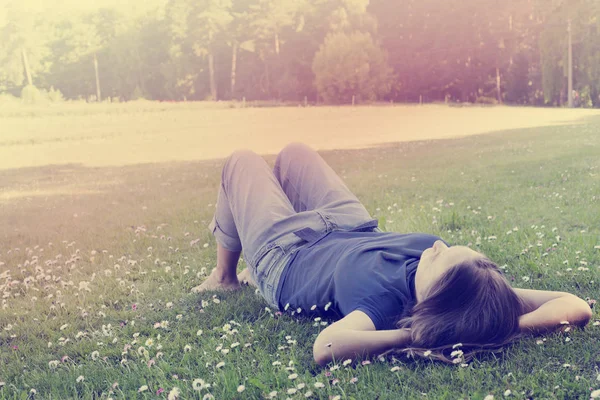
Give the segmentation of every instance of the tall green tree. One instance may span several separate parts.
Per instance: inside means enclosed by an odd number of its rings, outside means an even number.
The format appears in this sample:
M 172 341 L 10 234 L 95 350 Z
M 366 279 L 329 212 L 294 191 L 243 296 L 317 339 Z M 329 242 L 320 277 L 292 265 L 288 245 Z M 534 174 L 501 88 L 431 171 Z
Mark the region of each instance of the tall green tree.
M 168 58 L 161 64 L 161 72 L 167 83 L 165 89 L 168 99 L 181 99 L 191 97 L 195 94 L 194 82 L 203 69 L 194 66 L 195 57 L 193 51 L 193 46 L 189 38 L 189 17 L 191 10 L 189 1 L 185 0 L 170 0 L 166 7 L 164 22 L 169 40 Z
M 538 0 L 537 9 L 542 21 L 539 37 L 540 45 L 540 58 L 544 96 L 546 103 L 557 105 L 565 103 L 568 95 L 567 91 L 568 61 L 568 38 L 569 20 L 573 47 L 574 90 L 598 93 L 598 83 L 600 76 L 597 62 L 600 58 L 600 49 L 598 45 L 599 33 L 600 5 L 594 0 L 553 0 L 547 3 Z M 596 96 L 590 94 L 590 101 Z
M 566 12 L 568 8 L 567 0 L 552 0 L 543 3 L 538 0 L 537 5 L 537 9 L 541 23 L 539 36 L 540 62 L 542 77 L 542 85 L 545 103 L 556 105 L 561 105 L 565 100 L 567 95 L 566 91 L 567 61 L 567 36 L 568 18 Z
M 260 80 L 261 90 L 270 97 L 281 97 L 281 89 L 279 81 L 283 72 L 282 47 L 285 43 L 285 39 L 281 37 L 285 35 L 285 32 L 302 24 L 302 18 L 299 14 L 303 1 L 290 2 L 275 0 L 258 0 L 250 5 L 250 13 L 249 17 L 251 21 L 250 26 L 255 42 L 256 49 L 264 67 L 264 71 Z M 271 84 L 273 80 L 277 81 L 275 85 Z
M 188 25 L 188 34 L 193 44 L 192 46 L 195 55 L 202 58 L 206 57 L 208 63 L 208 67 L 210 91 L 210 98 L 217 101 L 218 97 L 215 73 L 215 49 L 217 42 L 224 34 L 226 29 L 233 19 L 231 12 L 231 0 L 204 0 L 202 1 L 192 1 L 190 5 L 190 13 Z
M 591 0 L 585 0 L 580 3 L 573 19 L 574 29 L 574 51 L 576 60 L 575 81 L 575 87 L 580 93 L 580 104 L 587 107 L 593 106 L 597 107 L 600 106 L 600 2 Z
M 0 90 L 5 90 L 22 86 L 24 82 L 30 85 L 34 85 L 39 77 L 47 72 L 51 66 L 52 62 L 48 45 L 53 33 L 50 25 L 34 2 L 30 0 L 16 1 L 12 0 L 5 4 L 4 23 L 0 28 Z
M 387 62 L 387 55 L 373 40 L 370 34 L 357 31 L 349 35 L 343 32 L 333 33 L 328 36 L 314 58 L 313 68 L 316 78 L 316 86 L 320 96 L 328 103 L 350 103 L 354 97 L 359 101 L 373 101 L 381 98 L 390 92 L 393 81 L 392 71 Z

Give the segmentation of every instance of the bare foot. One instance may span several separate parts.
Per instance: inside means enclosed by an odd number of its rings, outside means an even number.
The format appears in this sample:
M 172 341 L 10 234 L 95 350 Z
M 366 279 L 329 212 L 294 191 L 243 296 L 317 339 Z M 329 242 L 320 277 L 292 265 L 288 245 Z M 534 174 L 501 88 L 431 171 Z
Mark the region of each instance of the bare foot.
M 247 284 L 254 287 L 258 287 L 256 283 L 254 281 L 251 276 L 248 268 L 246 268 L 239 274 L 237 276 L 238 281 L 242 284 Z
M 192 293 L 200 293 L 206 291 L 217 290 L 226 291 L 226 290 L 230 291 L 239 290 L 241 287 L 237 278 L 235 275 L 231 278 L 224 278 L 220 272 L 215 268 L 202 284 L 191 289 Z

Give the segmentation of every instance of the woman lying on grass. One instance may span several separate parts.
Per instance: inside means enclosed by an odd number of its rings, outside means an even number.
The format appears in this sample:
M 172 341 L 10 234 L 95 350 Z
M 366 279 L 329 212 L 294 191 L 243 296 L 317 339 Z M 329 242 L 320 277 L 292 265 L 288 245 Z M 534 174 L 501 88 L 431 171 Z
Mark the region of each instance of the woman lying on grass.
M 313 351 L 315 361 L 323 366 L 333 360 L 377 355 L 393 349 L 411 348 L 430 349 L 462 343 L 491 346 L 509 341 L 521 333 L 542 333 L 556 329 L 566 322 L 584 327 L 593 315 L 587 302 L 570 293 L 512 288 L 497 266 L 484 255 L 464 246 L 451 246 L 434 235 L 381 232 L 365 208 L 317 152 L 302 144 L 294 143 L 287 146 L 278 154 L 273 172 L 261 157 L 250 151 L 236 151 L 227 160 L 223 168 L 215 215 L 209 226 L 218 244 L 216 267 L 203 283 L 191 290 L 198 292 L 213 290 L 236 290 L 242 281 L 257 286 L 266 301 L 278 310 L 339 319 L 321 332 L 315 340 Z M 248 267 L 238 277 L 235 270 L 242 250 Z

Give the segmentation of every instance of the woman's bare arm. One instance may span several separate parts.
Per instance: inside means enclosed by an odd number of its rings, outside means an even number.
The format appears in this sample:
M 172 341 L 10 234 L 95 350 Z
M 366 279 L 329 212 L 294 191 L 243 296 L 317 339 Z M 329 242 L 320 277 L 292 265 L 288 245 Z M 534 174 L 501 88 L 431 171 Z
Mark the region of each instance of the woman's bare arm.
M 313 346 L 313 355 L 315 360 L 319 365 L 324 366 L 333 360 L 342 360 L 350 358 L 375 356 L 393 348 L 406 347 L 411 343 L 410 329 L 381 330 L 377 331 L 372 321 L 364 312 L 356 310 L 328 327 L 319 334 Z
M 525 309 L 525 313 L 519 318 L 519 327 L 522 332 L 536 334 L 543 333 L 555 330 L 561 327 L 565 321 L 572 325 L 585 326 L 592 317 L 592 312 L 586 301 L 572 294 L 563 292 L 523 289 L 516 288 L 515 291 L 524 303 Z

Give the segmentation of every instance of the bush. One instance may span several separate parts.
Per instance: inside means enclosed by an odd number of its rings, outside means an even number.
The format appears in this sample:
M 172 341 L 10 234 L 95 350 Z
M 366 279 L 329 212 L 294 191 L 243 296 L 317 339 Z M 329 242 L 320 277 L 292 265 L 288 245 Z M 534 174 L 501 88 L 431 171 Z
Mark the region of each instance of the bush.
M 591 96 L 591 91 L 590 86 L 586 86 L 581 90 L 580 94 L 579 103 L 579 107 L 588 108 L 593 108 L 593 102 Z
M 22 89 L 21 94 L 21 98 L 24 103 L 29 104 L 40 104 L 44 103 L 48 100 L 44 95 L 38 88 L 33 85 L 27 85 Z
M 52 87 L 47 91 L 43 89 L 39 89 L 33 85 L 27 85 L 22 89 L 21 94 L 21 99 L 23 103 L 31 105 L 39 105 L 46 104 L 50 102 L 52 103 L 63 102 L 64 100 L 63 94 L 59 90 Z
M 146 100 L 143 92 L 139 86 L 137 85 L 136 85 L 130 97 L 130 100 L 134 101 L 137 100 Z
M 369 33 L 355 32 L 349 35 L 340 31 L 339 33 L 329 34 L 314 57 L 312 68 L 315 75 L 315 84 L 320 97 L 327 103 L 348 103 L 352 101 L 352 96 L 356 96 L 357 101 L 374 101 L 390 93 L 393 83 L 392 69 L 388 66 L 387 55 L 373 40 Z
M 486 104 L 493 105 L 498 104 L 498 103 L 497 99 L 493 97 L 479 96 L 478 98 L 477 96 L 476 103 L 479 104 Z
M 54 89 L 54 87 L 51 87 L 47 94 L 48 99 L 52 102 L 55 103 L 64 101 L 64 97 L 60 90 Z

